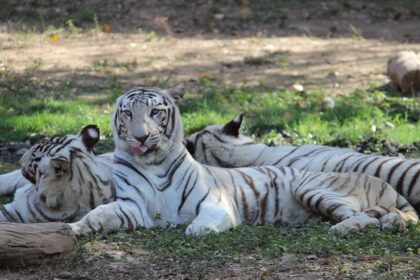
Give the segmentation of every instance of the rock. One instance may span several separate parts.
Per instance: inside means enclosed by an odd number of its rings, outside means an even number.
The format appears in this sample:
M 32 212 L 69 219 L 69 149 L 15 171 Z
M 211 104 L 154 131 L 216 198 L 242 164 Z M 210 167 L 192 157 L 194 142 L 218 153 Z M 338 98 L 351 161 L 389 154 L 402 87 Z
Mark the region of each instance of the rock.
M 280 266 L 288 267 L 292 267 L 296 264 L 298 260 L 296 255 L 294 254 L 285 254 L 281 259 Z
M 322 103 L 322 107 L 328 109 L 333 109 L 335 107 L 335 103 L 333 99 L 334 98 L 329 97 L 325 97 Z
M 149 255 L 149 252 L 141 248 L 136 248 L 132 250 L 131 249 L 131 253 L 135 255 Z
M 299 84 L 300 83 L 296 83 L 292 85 L 292 89 L 297 92 L 304 92 L 304 88 L 303 85 Z
M 307 258 L 306 259 L 311 261 L 316 260 L 319 258 L 315 255 L 309 255 L 305 257 Z
M 376 125 L 372 125 L 371 128 L 371 130 L 374 134 L 377 130 L 377 129 Z
M 214 17 L 216 20 L 223 20 L 224 18 L 224 14 L 218 13 L 220 14 L 215 14 Z
M 409 96 L 415 96 L 420 95 L 420 58 L 417 54 L 412 51 L 402 51 L 397 53 L 390 58 L 388 62 L 387 68 L 387 72 L 390 79 L 404 93 Z
M 331 78 L 329 79 L 335 78 L 339 76 L 339 72 L 337 71 L 332 71 L 328 73 L 326 77 L 327 78 Z
M 394 129 L 395 127 L 396 126 L 392 123 L 387 121 L 385 123 L 384 121 L 384 126 L 388 128 Z

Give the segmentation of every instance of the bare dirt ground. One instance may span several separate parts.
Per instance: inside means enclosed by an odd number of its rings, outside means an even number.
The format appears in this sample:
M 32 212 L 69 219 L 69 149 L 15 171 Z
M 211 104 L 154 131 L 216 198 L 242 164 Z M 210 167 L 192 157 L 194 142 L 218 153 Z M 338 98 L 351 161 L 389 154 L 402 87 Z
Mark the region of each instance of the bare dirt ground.
M 81 20 L 77 22 L 81 9 L 85 13 L 94 10 L 103 15 L 100 24 L 109 24 L 110 33 L 58 34 L 58 40 L 54 42 L 49 36 L 54 30 L 35 37 L 21 32 L 35 32 L 48 30 L 45 22 L 41 25 L 38 18 L 26 21 L 19 19 L 6 21 L 0 34 L 0 56 L 3 67 L 10 67 L 21 73 L 37 66 L 36 77 L 42 80 L 55 80 L 72 79 L 78 82 L 106 87 L 112 74 L 127 84 L 153 84 L 169 81 L 208 78 L 228 87 L 263 87 L 269 89 L 288 89 L 296 82 L 307 88 L 326 91 L 334 95 L 345 94 L 355 88 L 369 88 L 386 83 L 386 64 L 389 57 L 398 50 L 409 50 L 420 51 L 420 29 L 418 25 L 420 16 L 414 4 L 397 6 L 387 2 L 335 1 L 281 5 L 263 4 L 252 6 L 229 1 L 225 3 L 200 1 L 190 4 L 183 0 L 159 5 L 151 1 L 122 1 L 113 7 L 109 1 L 102 5 L 97 1 L 76 2 L 63 7 L 58 4 L 48 8 L 44 5 L 33 6 L 26 4 L 12 6 L 17 16 L 31 9 L 43 14 L 52 9 L 57 16 L 52 19 L 64 21 L 70 17 L 86 31 L 92 30 L 92 25 Z
M 113 73 L 120 75 L 122 83 L 141 84 L 156 83 L 167 80 L 181 80 L 198 79 L 203 74 L 227 87 L 256 87 L 260 85 L 272 89 L 289 89 L 294 83 L 298 83 L 311 90 L 322 90 L 336 94 L 344 94 L 355 88 L 370 88 L 374 83 L 381 84 L 388 82 L 385 72 L 386 63 L 390 55 L 399 50 L 420 50 L 420 44 L 405 45 L 373 39 L 338 38 L 328 39 L 305 37 L 262 38 L 258 37 L 213 39 L 191 38 L 176 38 L 166 37 L 148 42 L 143 40 L 142 35 L 105 34 L 100 36 L 65 38 L 56 43 L 48 43 L 48 38 L 42 37 L 34 41 L 24 42 L 18 40 L 12 35 L 2 35 L 5 41 L 3 49 L 0 53 L 18 71 L 25 71 L 31 61 L 42 61 L 38 72 L 41 79 L 62 79 L 66 77 L 85 82 L 99 81 L 102 75 L 94 72 L 91 65 L 100 60 L 116 64 L 135 62 L 135 69 L 112 69 Z
M 326 91 L 333 95 L 345 94 L 356 88 L 371 88 L 388 83 L 385 73 L 388 57 L 399 50 L 413 50 L 420 53 L 419 5 L 412 1 L 400 5 L 390 1 L 299 1 L 284 5 L 264 1 L 254 6 L 245 1 L 93 1 L 68 1 L 66 5 L 55 1 L 5 1 L 5 9 L 0 14 L 0 69 L 11 69 L 18 74 L 31 73 L 34 79 L 44 82 L 74 81 L 78 85 L 93 86 L 104 89 L 112 83 L 113 76 L 126 85 L 150 85 L 185 80 L 205 78 L 227 87 L 253 87 L 267 89 L 290 89 L 296 82 L 308 89 Z M 332 259 L 312 257 L 297 261 L 292 255 L 278 260 L 256 260 L 252 266 L 241 263 L 234 263 L 205 275 L 193 269 L 189 271 L 149 266 L 147 254 L 123 253 L 124 257 L 115 257 L 114 250 L 98 249 L 94 254 L 79 254 L 69 261 L 53 265 L 48 264 L 16 271 L 0 270 L 0 279 L 195 279 L 200 277 L 210 279 L 254 279 L 258 278 L 277 279 L 361 279 L 368 278 L 378 261 L 374 259 L 349 260 L 345 256 Z M 86 32 L 59 33 L 55 30 L 47 31 L 49 24 L 63 23 L 69 17 Z M 418 276 L 412 268 L 419 260 L 402 258 L 397 260 L 396 266 L 401 265 L 405 277 L 414 279 Z M 99 16 L 99 24 L 109 24 L 110 32 L 93 32 L 92 18 L 96 12 Z M 58 41 L 52 41 L 50 35 L 58 33 Z M 3 92 L 9 92 L 11 88 L 0 88 Z

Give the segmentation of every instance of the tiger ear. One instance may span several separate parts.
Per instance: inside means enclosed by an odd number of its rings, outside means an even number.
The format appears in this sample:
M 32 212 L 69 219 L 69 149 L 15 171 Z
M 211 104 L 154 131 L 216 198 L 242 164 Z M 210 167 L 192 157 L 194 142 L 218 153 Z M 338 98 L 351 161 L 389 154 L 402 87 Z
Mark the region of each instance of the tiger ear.
M 230 135 L 236 137 L 240 136 L 239 135 L 239 130 L 241 126 L 243 118 L 243 114 L 237 115 L 234 119 L 223 126 L 222 131 L 223 134 Z
M 90 152 L 99 140 L 100 136 L 100 131 L 97 125 L 87 125 L 80 131 L 79 136 L 80 137 L 81 137 L 83 143 Z
M 168 90 L 169 94 L 175 99 L 176 104 L 180 104 L 182 102 L 183 96 L 185 92 L 185 84 L 183 83 L 181 83 Z

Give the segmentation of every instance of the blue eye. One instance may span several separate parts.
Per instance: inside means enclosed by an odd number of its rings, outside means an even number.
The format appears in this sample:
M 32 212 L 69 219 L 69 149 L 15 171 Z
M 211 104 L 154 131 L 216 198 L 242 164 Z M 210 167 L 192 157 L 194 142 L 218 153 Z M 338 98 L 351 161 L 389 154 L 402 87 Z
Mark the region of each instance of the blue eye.
M 159 113 L 160 110 L 155 108 L 153 110 L 152 108 L 150 115 L 153 116 Z
M 130 110 L 125 110 L 123 111 L 122 112 L 122 113 L 131 118 L 132 116 L 132 114 Z

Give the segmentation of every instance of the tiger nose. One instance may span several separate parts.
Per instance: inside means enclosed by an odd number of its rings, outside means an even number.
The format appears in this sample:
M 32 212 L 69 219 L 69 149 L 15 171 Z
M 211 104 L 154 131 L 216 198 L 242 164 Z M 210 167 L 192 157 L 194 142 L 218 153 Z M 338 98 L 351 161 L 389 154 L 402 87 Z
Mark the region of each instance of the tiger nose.
M 140 137 L 136 136 L 133 137 L 142 144 L 144 144 L 144 143 L 148 137 L 150 135 L 148 134 Z

